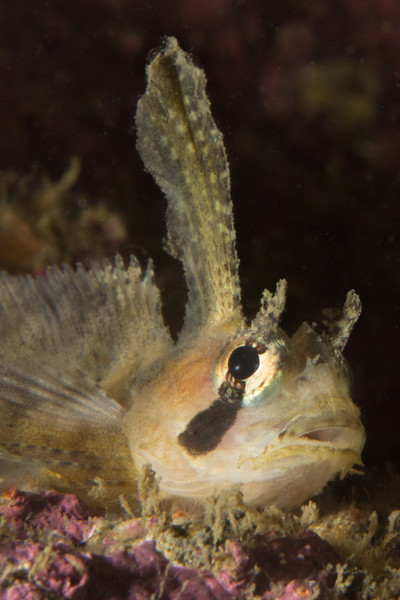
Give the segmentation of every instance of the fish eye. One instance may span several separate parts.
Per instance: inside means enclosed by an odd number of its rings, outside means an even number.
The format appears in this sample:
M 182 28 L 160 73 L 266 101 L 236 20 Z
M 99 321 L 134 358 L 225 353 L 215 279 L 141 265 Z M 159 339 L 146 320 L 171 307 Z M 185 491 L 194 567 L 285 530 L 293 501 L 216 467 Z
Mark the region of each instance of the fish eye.
M 242 394 L 241 407 L 252 406 L 264 401 L 279 388 L 287 371 L 291 353 L 289 341 L 281 331 L 266 344 L 264 340 L 258 339 L 244 332 L 234 336 L 224 344 L 216 361 L 214 375 L 216 386 L 226 385 L 237 393 L 241 392 Z
M 248 345 L 244 345 L 236 348 L 230 355 L 228 362 L 228 371 L 234 378 L 242 381 L 249 378 L 256 372 L 260 365 L 260 361 L 259 354 L 256 348 Z

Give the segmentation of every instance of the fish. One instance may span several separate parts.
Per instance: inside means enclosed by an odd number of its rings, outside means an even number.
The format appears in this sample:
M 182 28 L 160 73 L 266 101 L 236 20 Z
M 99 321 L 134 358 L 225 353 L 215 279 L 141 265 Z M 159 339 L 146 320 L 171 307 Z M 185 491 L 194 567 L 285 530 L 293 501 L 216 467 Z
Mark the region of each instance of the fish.
M 207 94 L 205 75 L 173 37 L 167 37 L 147 66 L 147 88 L 138 102 L 136 116 L 137 148 L 146 168 L 166 197 L 167 251 L 183 264 L 188 296 L 182 328 L 174 341 L 162 315 L 162 297 L 154 279 L 152 262 L 143 267 L 133 255 L 126 266 L 120 256 L 90 268 L 49 266 L 43 276 L 0 275 L 0 472 L 4 486 L 20 485 L 74 492 L 91 502 L 105 505 L 122 496 L 137 494 L 138 480 L 143 469 L 150 467 L 158 478 L 160 497 L 200 504 L 238 487 L 249 506 L 294 507 L 321 491 L 329 480 L 355 471 L 362 466 L 361 453 L 366 439 L 358 408 L 351 399 L 351 373 L 342 353 L 362 306 L 354 290 L 347 293 L 343 309 L 329 314 L 322 329 L 304 322 L 291 337 L 278 326 L 285 306 L 286 280 L 278 281 L 275 292 L 263 291 L 259 311 L 253 320 L 246 319 L 242 307 L 228 162 L 222 135 L 213 119 Z

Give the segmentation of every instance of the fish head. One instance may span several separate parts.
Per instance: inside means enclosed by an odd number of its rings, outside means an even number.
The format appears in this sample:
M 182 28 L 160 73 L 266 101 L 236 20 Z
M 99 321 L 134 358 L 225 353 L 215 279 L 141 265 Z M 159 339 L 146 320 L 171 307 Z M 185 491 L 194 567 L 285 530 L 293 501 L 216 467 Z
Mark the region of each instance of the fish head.
M 148 463 L 160 479 L 160 492 L 165 497 L 179 497 L 201 502 L 239 483 L 246 503 L 253 505 L 274 504 L 284 508 L 297 505 L 322 489 L 327 482 L 338 474 L 342 476 L 351 471 L 354 464 L 362 464 L 360 455 L 365 441 L 365 432 L 360 420 L 360 411 L 350 397 L 351 375 L 346 362 L 327 335 L 318 333 L 305 322 L 290 339 L 280 328 L 268 326 L 264 319 L 267 333 L 261 331 L 259 322 L 249 328 L 221 327 L 202 332 L 191 346 L 177 347 L 176 354 L 140 383 L 136 401 L 124 424 L 133 460 L 138 470 Z
M 229 168 L 222 136 L 213 120 L 205 88 L 205 75 L 180 48 L 175 38 L 169 38 L 147 68 L 147 89 L 138 104 L 136 119 L 138 136 L 137 147 L 145 165 L 167 197 L 167 251 L 182 262 L 188 294 L 183 328 L 173 349 L 137 378 L 132 394 L 132 406 L 125 421 L 125 430 L 133 461 L 138 471 L 148 463 L 159 477 L 161 493 L 166 497 L 182 497 L 200 501 L 240 484 L 246 502 L 256 505 L 272 503 L 282 506 L 296 505 L 321 490 L 325 483 L 338 473 L 343 475 L 359 462 L 365 436 L 358 410 L 350 398 L 349 373 L 341 353 L 361 310 L 358 295 L 349 291 L 343 311 L 321 336 L 306 324 L 290 339 L 277 327 L 285 304 L 286 282 L 281 279 L 274 294 L 264 291 L 259 312 L 250 324 L 245 321 L 240 299 L 239 261 L 237 257 L 230 188 Z

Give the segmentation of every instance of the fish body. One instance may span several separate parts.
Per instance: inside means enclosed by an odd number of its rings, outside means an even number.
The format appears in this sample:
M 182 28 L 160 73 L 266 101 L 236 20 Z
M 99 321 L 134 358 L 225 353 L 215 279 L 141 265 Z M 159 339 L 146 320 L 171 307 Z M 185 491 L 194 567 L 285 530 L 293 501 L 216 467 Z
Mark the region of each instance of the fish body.
M 147 67 L 147 90 L 139 101 L 136 118 L 139 154 L 167 198 L 167 250 L 182 262 L 188 289 L 184 325 L 175 343 L 162 319 L 160 293 L 154 282 L 151 263 L 144 271 L 133 257 L 127 268 L 120 259 L 90 269 L 48 268 L 45 277 L 13 277 L 2 273 L 0 281 L 0 456 L 4 485 L 27 483 L 70 490 L 99 503 L 134 493 L 141 468 L 149 464 L 160 479 L 160 493 L 165 497 L 200 501 L 240 484 L 246 502 L 254 505 L 275 504 L 284 508 L 296 505 L 321 490 L 330 478 L 350 472 L 359 463 L 365 438 L 359 410 L 351 400 L 349 370 L 341 352 L 361 311 L 358 295 L 349 291 L 341 314 L 331 321 L 325 334 L 304 323 L 290 339 L 279 327 L 279 318 L 284 308 L 286 284 L 282 279 L 273 294 L 265 289 L 258 314 L 251 323 L 245 319 L 240 302 L 240 287 L 230 192 L 229 171 L 222 136 L 214 124 L 205 90 L 205 76 L 173 38 L 169 38 Z

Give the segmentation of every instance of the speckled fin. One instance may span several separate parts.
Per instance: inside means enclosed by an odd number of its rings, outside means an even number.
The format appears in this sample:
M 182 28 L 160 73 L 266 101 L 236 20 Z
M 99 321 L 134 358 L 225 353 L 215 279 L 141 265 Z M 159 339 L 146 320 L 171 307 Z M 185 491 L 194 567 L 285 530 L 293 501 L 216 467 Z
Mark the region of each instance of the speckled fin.
M 53 375 L 81 371 L 89 379 L 99 384 L 116 399 L 125 405 L 128 401 L 127 392 L 138 372 L 144 368 L 166 350 L 171 342 L 161 317 L 159 291 L 153 282 L 151 266 L 143 276 L 138 263 L 133 258 L 127 270 L 118 256 L 114 264 L 105 263 L 101 266 L 94 266 L 88 271 L 79 265 L 76 271 L 66 266 L 61 270 L 56 267 L 48 268 L 45 276 L 31 277 L 15 277 L 4 274 L 0 275 L 0 361 L 21 367 L 29 366 L 30 352 L 41 365 L 46 364 Z M 119 388 L 114 392 L 117 380 Z
M 133 486 L 132 467 L 129 462 L 129 453 L 122 429 L 125 410 L 79 372 L 64 373 L 62 379 L 53 375 L 32 357 L 29 364 L 24 365 L 23 370 L 7 365 L 0 365 L 0 475 L 6 478 L 2 486 L 18 485 L 18 469 L 25 473 L 20 482 L 25 486 L 31 481 L 44 487 L 54 486 L 86 496 L 92 501 L 97 497 L 113 499 Z
M 85 271 L 81 266 L 75 271 L 68 267 L 47 269 L 46 276 L 30 277 L 13 277 L 2 273 L 0 279 L 0 455 L 35 462 L 49 472 L 61 473 L 72 482 L 81 481 L 83 488 L 88 479 L 101 477 L 104 481 L 103 464 L 110 465 L 109 480 L 116 480 L 127 455 L 122 426 L 125 409 L 131 402 L 129 391 L 137 374 L 170 347 L 171 341 L 161 319 L 159 293 L 152 279 L 151 267 L 144 275 L 134 259 L 126 270 L 118 257 L 115 265 L 108 263 Z
M 169 252 L 183 262 L 189 293 L 189 301 L 186 313 L 185 328 L 192 330 L 193 326 L 203 326 L 218 321 L 224 321 L 240 318 L 240 293 L 230 190 L 229 170 L 222 137 L 213 120 L 205 90 L 206 79 L 203 71 L 194 66 L 188 54 L 181 50 L 175 38 L 167 38 L 163 48 L 153 59 L 147 69 L 148 86 L 145 93 L 138 103 L 136 122 L 138 133 L 138 150 L 147 168 L 168 198 L 167 220 Z

